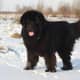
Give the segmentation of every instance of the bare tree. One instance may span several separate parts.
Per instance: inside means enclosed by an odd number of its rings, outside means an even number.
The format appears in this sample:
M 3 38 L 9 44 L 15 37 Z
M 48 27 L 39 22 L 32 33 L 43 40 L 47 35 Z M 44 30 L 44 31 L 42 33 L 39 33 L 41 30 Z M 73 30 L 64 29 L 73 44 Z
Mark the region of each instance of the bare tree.
M 76 16 L 80 17 L 80 0 L 74 0 L 72 8 L 73 11 Z
M 59 14 L 63 14 L 61 15 L 65 16 L 69 17 L 71 14 L 71 8 L 70 7 L 66 5 L 62 5 L 59 9 L 58 13 L 59 11 Z
M 20 13 L 25 13 L 23 12 L 33 9 L 30 7 L 24 6 L 21 8 L 18 4 L 16 7 L 16 11 Z
M 0 12 L 2 10 L 3 0 L 0 0 Z

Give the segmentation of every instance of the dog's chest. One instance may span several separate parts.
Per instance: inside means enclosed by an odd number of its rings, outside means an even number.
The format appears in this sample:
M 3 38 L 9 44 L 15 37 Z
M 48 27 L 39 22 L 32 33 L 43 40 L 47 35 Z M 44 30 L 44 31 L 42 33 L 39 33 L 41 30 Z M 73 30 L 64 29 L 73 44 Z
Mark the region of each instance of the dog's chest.
M 39 52 L 43 52 L 41 53 L 46 52 L 47 48 L 48 38 L 46 35 L 43 39 L 42 38 L 40 42 L 39 40 L 39 42 L 36 46 L 36 51 Z

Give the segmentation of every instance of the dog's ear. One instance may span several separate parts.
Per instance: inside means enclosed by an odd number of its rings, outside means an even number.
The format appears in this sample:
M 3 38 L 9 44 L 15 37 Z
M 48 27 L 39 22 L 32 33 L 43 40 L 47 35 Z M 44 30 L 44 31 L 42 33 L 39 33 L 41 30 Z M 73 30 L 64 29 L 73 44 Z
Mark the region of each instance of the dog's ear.
M 20 18 L 20 24 L 23 25 L 26 23 L 27 16 L 27 12 L 24 12 Z
M 43 14 L 41 13 L 40 12 L 38 16 L 37 14 L 36 21 L 42 24 L 45 24 L 46 20 Z
M 25 18 L 23 14 L 20 18 L 20 23 L 22 26 L 25 22 Z
M 23 23 L 22 20 L 23 22 L 22 17 L 21 15 L 20 19 L 19 23 L 20 22 L 21 25 Z

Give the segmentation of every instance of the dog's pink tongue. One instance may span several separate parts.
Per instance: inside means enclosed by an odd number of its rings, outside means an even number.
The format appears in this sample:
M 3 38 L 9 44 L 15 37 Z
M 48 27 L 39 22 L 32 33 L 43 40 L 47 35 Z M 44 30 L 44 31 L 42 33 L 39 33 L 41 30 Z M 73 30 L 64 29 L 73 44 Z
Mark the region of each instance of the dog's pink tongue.
M 34 32 L 28 32 L 28 35 L 32 37 L 33 35 L 34 37 Z

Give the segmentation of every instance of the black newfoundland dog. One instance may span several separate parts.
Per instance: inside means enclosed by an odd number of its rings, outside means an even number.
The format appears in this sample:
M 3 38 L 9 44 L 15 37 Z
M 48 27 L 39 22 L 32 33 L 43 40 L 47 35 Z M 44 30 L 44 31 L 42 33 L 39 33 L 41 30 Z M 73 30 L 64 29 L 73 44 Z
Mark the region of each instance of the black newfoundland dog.
M 28 53 L 27 57 L 28 59 L 27 65 L 25 69 L 29 70 L 30 69 L 34 69 L 34 68 L 36 65 L 39 59 L 39 55 L 40 56 L 44 57 L 47 69 L 46 70 L 47 72 L 51 71 L 49 72 L 55 72 L 56 70 L 56 59 L 55 52 L 57 51 L 63 62 L 63 66 L 62 69 L 65 70 L 69 70 L 73 68 L 72 66 L 71 59 L 71 52 L 73 48 L 73 43 L 74 45 L 75 39 L 77 39 L 80 35 L 80 23 L 79 21 L 75 23 L 68 23 L 64 21 L 54 22 L 50 22 L 45 19 L 42 13 L 41 13 L 37 11 L 31 10 L 32 11 L 25 12 L 22 16 L 20 20 L 20 22 L 22 25 L 22 35 L 24 43 L 25 47 L 26 46 Z

